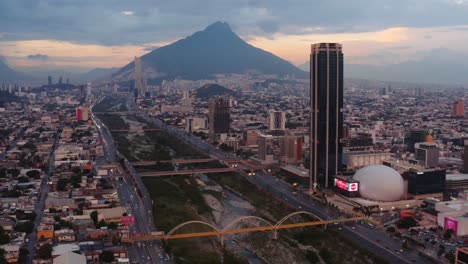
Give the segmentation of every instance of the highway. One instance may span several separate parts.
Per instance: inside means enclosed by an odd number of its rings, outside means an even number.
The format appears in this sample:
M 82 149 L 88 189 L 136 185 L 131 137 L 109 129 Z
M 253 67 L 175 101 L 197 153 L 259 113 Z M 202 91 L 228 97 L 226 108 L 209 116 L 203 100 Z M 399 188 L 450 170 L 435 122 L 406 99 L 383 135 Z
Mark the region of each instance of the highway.
M 128 213 L 136 217 L 135 225 L 130 225 L 129 230 L 132 233 L 150 233 L 156 231 L 154 224 L 150 197 L 140 178 L 136 176 L 136 172 L 129 162 L 125 160 L 125 165 L 129 172 L 124 172 L 122 181 L 112 181 L 119 195 L 121 205 L 127 208 Z M 159 241 L 152 241 L 150 242 L 140 242 L 127 245 L 129 256 L 131 263 L 137 262 L 140 263 L 172 263 L 169 255 L 164 252 Z M 93 119 L 98 129 L 104 144 L 104 157 L 96 159 L 96 167 L 106 162 L 115 163 L 123 157 L 116 149 L 113 139 L 108 129 L 99 119 L 94 117 Z M 138 196 L 135 184 L 137 185 L 143 196 L 147 199 L 142 199 Z M 114 170 L 113 175 L 119 173 Z
M 392 263 L 430 263 L 419 255 L 417 250 L 407 250 L 402 253 L 401 250 L 402 241 L 391 237 L 381 231 L 357 224 L 351 225 L 343 225 L 340 231 L 342 234 L 368 250 L 382 257 Z M 279 199 L 283 200 L 291 206 L 299 210 L 307 211 L 316 215 L 323 219 L 327 219 L 340 218 L 343 214 L 333 209 L 325 207 L 315 202 L 309 197 L 303 194 L 293 195 L 291 185 L 281 180 L 274 177 L 273 175 L 261 172 L 254 176 L 247 176 L 245 172 L 240 172 L 251 182 L 256 185 L 269 192 Z M 229 153 L 224 152 L 205 141 L 187 134 L 184 130 L 169 126 L 156 118 L 143 115 L 144 119 L 154 124 L 159 128 L 177 137 L 187 143 L 207 153 L 212 157 L 221 161 L 226 160 L 239 160 L 239 157 Z

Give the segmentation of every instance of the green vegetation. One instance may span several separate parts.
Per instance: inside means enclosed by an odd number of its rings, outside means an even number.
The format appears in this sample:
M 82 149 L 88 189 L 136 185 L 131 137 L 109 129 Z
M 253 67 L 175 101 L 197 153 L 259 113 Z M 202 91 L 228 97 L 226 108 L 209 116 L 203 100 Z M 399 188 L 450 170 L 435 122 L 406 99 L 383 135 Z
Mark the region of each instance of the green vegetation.
M 96 112 L 110 112 L 115 111 L 120 112 L 127 111 L 126 104 L 126 98 L 107 97 L 93 107 L 93 111 Z
M 104 250 L 104 252 L 103 250 L 99 256 L 100 261 L 104 263 L 110 263 L 114 261 L 115 259 L 114 255 L 112 251 Z
M 9 234 L 5 232 L 4 228 L 1 225 L 0 227 L 0 245 L 2 245 L 6 244 L 10 242 L 10 236 Z
M 396 222 L 397 227 L 401 229 L 407 229 L 412 227 L 417 226 L 417 221 L 411 217 L 404 217 Z
M 50 259 L 52 256 L 52 249 L 53 249 L 51 244 L 47 243 L 41 245 L 38 250 L 37 252 L 37 256 L 42 259 Z
M 153 208 L 154 218 L 158 229 L 167 232 L 179 224 L 191 220 L 201 220 L 210 216 L 210 209 L 205 202 L 193 179 L 188 179 L 181 177 L 173 177 L 171 178 L 147 178 L 143 179 L 144 183 L 148 190 L 154 202 Z M 212 237 L 177 240 L 172 240 L 164 244 L 166 250 L 174 255 L 176 263 L 219 263 L 221 256 L 217 244 L 216 239 Z M 181 228 L 178 232 L 190 232 L 211 231 L 209 228 L 202 225 L 191 225 Z

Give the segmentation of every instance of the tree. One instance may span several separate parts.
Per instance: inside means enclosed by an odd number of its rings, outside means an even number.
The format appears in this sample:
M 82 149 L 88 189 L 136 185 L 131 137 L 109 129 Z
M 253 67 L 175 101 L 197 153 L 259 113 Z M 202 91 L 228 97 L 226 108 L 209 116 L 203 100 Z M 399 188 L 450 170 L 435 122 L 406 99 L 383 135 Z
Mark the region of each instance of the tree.
M 20 174 L 20 171 L 17 169 L 9 169 L 8 168 L 7 173 L 11 175 L 15 178 Z
M 19 222 L 15 225 L 14 230 L 19 232 L 23 232 L 30 233 L 34 229 L 34 225 L 32 221 L 28 221 L 24 222 Z
M 2 248 L 0 248 L 0 264 L 6 264 L 8 263 L 6 259 L 5 258 L 6 251 Z
M 397 230 L 393 227 L 389 227 L 385 230 L 388 232 L 392 233 L 396 231 Z
M 115 259 L 114 255 L 112 251 L 104 250 L 99 256 L 99 258 L 101 262 L 110 263 L 114 261 Z
M 27 172 L 26 175 L 30 178 L 39 179 L 40 177 L 40 172 L 37 170 L 31 170 Z
M 7 234 L 4 230 L 2 226 L 0 226 L 0 245 L 6 244 L 10 242 L 10 238 L 9 234 Z
M 52 249 L 53 249 L 51 244 L 47 243 L 41 245 L 38 250 L 37 253 L 38 257 L 42 259 L 50 259 L 52 256 Z
M 455 232 L 451 229 L 447 229 L 449 230 L 446 230 L 443 236 L 445 240 L 447 240 L 451 238 L 453 233 Z
M 58 191 L 65 191 L 68 183 L 69 183 L 69 179 L 65 178 L 60 178 L 57 182 L 57 183 L 56 187 Z
M 402 243 L 402 248 L 404 249 L 408 249 L 408 242 L 406 241 Z
M 29 254 L 29 252 L 27 248 L 22 248 L 24 247 L 20 248 L 19 253 L 18 263 L 27 263 L 26 260 L 27 262 L 27 257 Z
M 407 229 L 413 227 L 417 225 L 417 221 L 411 217 L 405 217 L 396 222 L 397 227 L 403 229 Z
M 92 211 L 90 214 L 90 218 L 92 219 L 95 226 L 97 225 L 98 221 L 98 212 L 96 211 Z
M 29 178 L 24 176 L 19 177 L 17 179 L 19 184 L 20 183 L 27 183 L 29 182 Z
M 98 224 L 97 222 L 96 228 L 100 229 L 102 227 L 107 227 L 107 223 L 103 218 L 101 221 L 100 220 Z

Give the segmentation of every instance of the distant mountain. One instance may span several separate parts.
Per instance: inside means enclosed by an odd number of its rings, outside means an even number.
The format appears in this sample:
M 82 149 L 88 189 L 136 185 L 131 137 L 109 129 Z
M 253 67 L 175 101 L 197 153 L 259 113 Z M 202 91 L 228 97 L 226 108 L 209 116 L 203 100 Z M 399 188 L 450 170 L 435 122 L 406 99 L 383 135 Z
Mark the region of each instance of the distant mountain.
M 65 84 L 67 77 L 70 81 L 70 83 L 79 83 L 92 82 L 109 76 L 118 70 L 118 68 L 97 68 L 84 72 L 82 71 L 87 69 L 77 67 L 61 68 L 45 68 L 30 67 L 26 68 L 22 68 L 22 70 L 32 77 L 45 83 L 47 82 L 47 78 L 49 75 L 52 76 L 54 84 L 55 82 L 56 84 L 61 76 Z
M 107 77 L 111 76 L 111 75 L 119 70 L 119 68 L 96 68 L 78 76 L 79 81 L 80 80 L 87 81 L 93 81 L 101 79 Z
M 307 74 L 290 63 L 278 57 L 273 54 L 252 46 L 243 40 L 233 32 L 228 24 L 220 22 L 216 22 L 202 31 L 197 32 L 186 38 L 175 42 L 169 45 L 158 48 L 141 57 L 143 72 L 143 76 L 154 78 L 166 77 L 171 78 L 179 77 L 190 79 L 203 79 L 210 78 L 215 74 L 243 73 L 250 72 L 273 74 L 283 76 L 289 74 L 293 74 L 297 77 L 307 77 Z M 132 79 L 133 75 L 134 64 L 131 62 L 118 71 L 113 77 L 118 80 Z
M 212 97 L 219 96 L 234 96 L 232 97 L 238 96 L 236 92 L 225 87 L 217 84 L 207 84 L 195 90 L 196 94 L 196 98 L 197 97 L 201 99 L 207 100 Z
M 25 80 L 29 80 L 32 78 L 20 72 L 14 70 L 9 67 L 4 61 L 0 60 L 0 81 L 4 82 L 15 81 Z
M 447 49 L 440 48 L 432 50 L 421 59 L 417 60 L 412 60 L 395 64 L 374 65 L 364 64 L 345 64 L 344 70 L 345 78 L 352 78 L 387 81 L 407 82 L 420 83 L 451 84 L 455 85 L 468 84 L 468 54 L 461 53 Z M 309 72 L 309 61 L 297 67 Z

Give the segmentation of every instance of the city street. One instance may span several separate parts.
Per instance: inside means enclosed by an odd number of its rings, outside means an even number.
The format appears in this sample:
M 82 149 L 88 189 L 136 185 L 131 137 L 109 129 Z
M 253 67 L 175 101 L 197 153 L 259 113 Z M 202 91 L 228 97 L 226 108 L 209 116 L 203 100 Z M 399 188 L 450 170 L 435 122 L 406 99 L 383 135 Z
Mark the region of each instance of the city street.
M 48 181 L 51 175 L 53 174 L 55 166 L 54 162 L 55 160 L 55 151 L 59 145 L 60 137 L 60 133 L 57 133 L 51 153 L 48 166 L 48 170 L 46 174 L 42 179 L 41 184 L 39 190 L 39 196 L 36 207 L 35 211 L 36 217 L 34 221 L 34 228 L 32 232 L 26 235 L 27 240 L 26 247 L 29 253 L 27 256 L 27 263 L 32 263 L 32 260 L 35 255 L 37 239 L 36 231 L 41 222 L 45 206 L 45 201 L 50 190 L 50 188 L 48 185 Z M 63 124 L 60 125 L 59 131 L 63 129 Z

